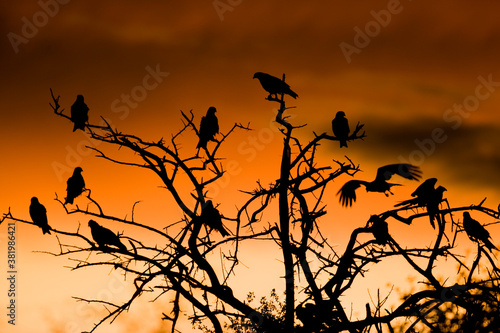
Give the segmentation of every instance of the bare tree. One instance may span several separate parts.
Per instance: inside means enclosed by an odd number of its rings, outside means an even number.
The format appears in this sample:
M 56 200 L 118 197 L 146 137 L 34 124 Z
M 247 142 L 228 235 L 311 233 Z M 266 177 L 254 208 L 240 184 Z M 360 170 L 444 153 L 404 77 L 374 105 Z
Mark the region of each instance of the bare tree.
M 208 187 L 226 173 L 218 151 L 236 130 L 250 130 L 249 125 L 236 124 L 221 133 L 218 140 L 199 151 L 178 149 L 183 135 L 199 135 L 200 130 L 194 122 L 194 112 L 181 112 L 182 127 L 167 140 L 148 141 L 132 134 L 122 133 L 103 118 L 101 124 L 85 124 L 85 130 L 92 139 L 105 144 L 90 147 L 98 157 L 115 164 L 152 172 L 174 200 L 183 217 L 179 220 L 170 222 L 160 229 L 135 219 L 133 206 L 131 218 L 121 218 L 109 214 L 91 195 L 90 188 L 83 191 L 89 203 L 84 209 L 76 205 L 70 209 L 60 198 L 55 197 L 67 214 L 78 214 L 93 219 L 114 221 L 158 236 L 162 240 L 152 246 L 144 240 L 124 234 L 115 235 L 125 246 L 115 247 L 86 237 L 80 226 L 74 231 L 50 229 L 57 236 L 60 251 L 52 255 L 69 257 L 75 262 L 73 269 L 85 269 L 96 266 L 119 270 L 135 289 L 125 302 L 117 304 L 102 300 L 77 298 L 78 301 L 100 304 L 110 312 L 89 330 L 93 333 L 103 322 L 112 321 L 128 309 L 133 302 L 145 293 L 159 291 L 157 297 L 165 297 L 173 301 L 171 310 L 163 312 L 163 319 L 171 322 L 171 331 L 175 333 L 181 310 L 181 299 L 192 305 L 191 318 L 194 324 L 204 323 L 207 331 L 222 332 L 224 326 L 237 331 L 268 332 L 363 332 L 387 330 L 393 332 L 401 318 L 411 321 L 406 331 L 422 326 L 435 330 L 446 321 L 438 315 L 432 315 L 439 306 L 452 304 L 453 310 L 474 313 L 485 308 L 481 304 L 491 298 L 498 300 L 499 271 L 496 259 L 479 242 L 476 259 L 469 266 L 456 251 L 456 237 L 463 230 L 461 224 L 453 219 L 454 212 L 473 211 L 498 219 L 500 213 L 481 204 L 464 207 L 452 207 L 445 199 L 438 202 L 437 212 L 411 205 L 371 215 L 365 227 L 354 229 L 343 253 L 336 251 L 323 235 L 318 220 L 331 220 L 326 204 L 332 199 L 323 197 L 326 189 L 336 178 L 353 176 L 360 170 L 359 166 L 346 156 L 344 160 L 333 160 L 330 166 L 317 158 L 321 143 L 340 139 L 326 133 L 317 134 L 305 145 L 294 134 L 296 129 L 306 125 L 290 124 L 286 115 L 287 108 L 283 94 L 266 98 L 280 106 L 275 120 L 279 125 L 283 141 L 279 179 L 266 186 L 257 181 L 257 189 L 243 192 L 249 195 L 233 214 L 225 212 L 219 215 L 231 234 L 225 237 L 214 234 L 213 224 L 203 212 L 212 202 Z M 366 305 L 366 315 L 364 319 L 352 318 L 340 299 L 369 268 L 391 257 L 401 257 L 419 274 L 423 288 L 404 298 L 392 312 L 384 308 L 387 297 L 381 297 Z M 231 277 L 240 261 L 240 243 L 258 240 L 273 242 L 282 255 L 285 300 L 281 303 L 276 293 L 254 306 L 252 293 L 247 300 L 236 297 L 231 286 Z M 401 245 L 388 232 L 388 222 L 410 224 L 417 219 L 428 219 L 430 214 L 438 214 L 438 227 L 432 247 L 408 248 Z M 457 262 L 462 278 L 439 280 L 434 269 L 438 260 L 451 258 Z M 51 90 L 51 107 L 57 116 L 72 121 Z M 279 212 L 275 223 L 265 224 L 262 215 L 275 203 Z M 358 123 L 346 141 L 364 139 L 363 125 Z M 134 154 L 110 154 L 105 149 L 95 147 L 116 147 Z M 8 211 L 1 219 L 35 224 L 14 216 Z M 486 277 L 477 273 L 481 260 L 488 273 Z M 216 253 L 221 253 L 221 269 L 213 263 L 218 260 Z M 496 303 L 490 303 L 492 309 L 497 309 Z M 297 296 L 296 288 L 304 292 Z M 94 253 L 106 253 L 105 257 Z

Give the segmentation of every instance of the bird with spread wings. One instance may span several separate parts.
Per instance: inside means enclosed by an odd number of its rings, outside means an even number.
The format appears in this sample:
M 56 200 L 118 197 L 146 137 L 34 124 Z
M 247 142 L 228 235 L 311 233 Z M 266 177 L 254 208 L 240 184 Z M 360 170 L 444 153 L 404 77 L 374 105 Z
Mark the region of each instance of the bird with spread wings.
M 361 180 L 351 180 L 344 184 L 337 194 L 340 195 L 339 201 L 344 207 L 351 206 L 356 200 L 356 191 L 361 185 L 365 186 L 366 192 L 378 192 L 383 193 L 387 196 L 394 193 L 391 193 L 391 186 L 400 186 L 400 184 L 386 182 L 395 174 L 410 180 L 418 180 L 421 176 L 421 172 L 419 167 L 404 163 L 399 164 L 393 164 L 384 166 L 379 168 L 375 180 L 370 182 Z

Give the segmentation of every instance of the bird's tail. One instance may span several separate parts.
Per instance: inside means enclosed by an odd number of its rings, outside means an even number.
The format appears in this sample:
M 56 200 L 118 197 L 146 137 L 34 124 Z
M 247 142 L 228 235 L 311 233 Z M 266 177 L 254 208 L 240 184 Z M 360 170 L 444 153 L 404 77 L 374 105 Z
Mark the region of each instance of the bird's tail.
M 125 245 L 118 239 L 117 242 L 117 244 L 116 244 L 119 249 L 123 251 L 127 251 L 127 249 Z
M 82 129 L 80 130 L 85 131 L 85 124 L 86 123 L 82 124 L 75 123 L 73 128 L 73 132 L 74 132 L 78 129 Z
M 417 203 L 415 199 L 407 199 L 409 200 L 405 200 L 398 203 L 393 206 L 396 207 L 401 207 L 403 206 L 408 207 L 412 205 Z
M 200 138 L 196 148 L 198 148 L 196 149 L 202 148 L 206 149 L 207 143 L 208 141 L 202 138 Z
M 221 226 L 218 230 L 220 234 L 224 237 L 229 236 L 230 234 L 222 224 Z
M 287 92 L 285 92 L 295 99 L 298 97 L 298 94 L 293 91 L 292 90 L 288 88 Z
M 51 229 L 50 226 L 46 225 L 48 226 L 43 226 L 42 229 L 43 234 L 49 234 L 49 235 L 51 234 L 50 229 Z
M 346 140 L 340 140 L 340 148 L 344 147 L 348 147 L 347 142 Z
M 498 251 L 498 248 L 492 243 L 491 242 L 489 239 L 486 239 L 484 242 L 485 246 L 491 251 L 494 249 Z
M 74 199 L 73 198 L 68 196 L 68 197 L 65 198 L 65 203 L 63 204 L 69 204 L 67 203 L 72 204 L 73 204 L 74 200 L 73 202 Z
M 434 217 L 435 217 L 433 214 L 429 214 L 430 223 L 433 229 L 435 229 Z M 438 225 L 440 225 L 439 219 L 438 221 Z M 437 215 L 436 216 L 436 218 L 440 218 Z

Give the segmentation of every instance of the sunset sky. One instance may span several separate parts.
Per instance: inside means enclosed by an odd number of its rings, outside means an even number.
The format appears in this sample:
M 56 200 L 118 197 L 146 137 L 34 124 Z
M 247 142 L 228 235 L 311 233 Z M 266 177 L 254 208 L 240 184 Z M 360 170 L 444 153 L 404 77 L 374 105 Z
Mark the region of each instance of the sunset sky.
M 330 130 L 331 121 L 338 110 L 344 110 L 353 129 L 358 121 L 365 124 L 366 140 L 351 142 L 348 148 L 339 149 L 338 142 L 324 143 L 320 150 L 322 163 L 336 165 L 331 159 L 345 161 L 345 154 L 363 169 L 355 179 L 373 179 L 379 166 L 406 161 L 421 167 L 424 179 L 436 176 L 452 206 L 467 206 L 487 198 L 485 205 L 494 209 L 500 204 L 500 68 L 499 1 L 355 1 L 190 1 L 66 1 L 5 1 L 0 4 L 1 53 L 0 126 L 0 212 L 27 219 L 30 198 L 36 195 L 48 210 L 49 223 L 75 232 L 79 221 L 86 228 L 87 217 L 66 216 L 54 196 L 65 197 L 66 181 L 75 166 L 80 165 L 89 188 L 106 210 L 122 217 L 129 214 L 134 201 L 143 200 L 136 210 L 137 217 L 159 226 L 178 220 L 181 212 L 172 205 L 172 199 L 151 174 L 102 161 L 87 149 L 88 137 L 80 131 L 72 132 L 70 122 L 54 115 L 49 106 L 51 87 L 68 113 L 78 93 L 85 96 L 91 122 L 99 123 L 101 115 L 120 130 L 152 140 L 169 137 L 182 127 L 180 111 L 193 111 L 197 125 L 209 106 L 216 106 L 222 133 L 228 131 L 234 123 L 250 124 L 251 132 L 236 131 L 221 154 L 238 167 L 210 189 L 209 194 L 229 217 L 244 201 L 237 189 L 252 190 L 259 178 L 264 185 L 278 178 L 282 139 L 272 121 L 277 104 L 264 100 L 267 95 L 253 75 L 257 70 L 281 77 L 285 72 L 287 81 L 300 98 L 288 101 L 292 124 L 307 125 L 294 132 L 304 142 Z M 11 327 L 2 313 L 1 332 L 27 332 L 36 321 L 36 332 L 71 332 L 90 328 L 97 316 L 70 296 L 94 297 L 113 289 L 115 295 L 129 287 L 120 283 L 120 277 L 69 271 L 72 264 L 66 257 L 56 257 L 32 251 L 58 251 L 56 236 L 45 236 L 35 227 L 18 223 L 18 326 Z M 333 181 L 325 198 L 329 214 L 322 220 L 324 232 L 341 252 L 352 229 L 365 225 L 369 214 L 382 212 L 408 196 L 419 183 L 394 179 L 405 186 L 396 188 L 392 197 L 359 191 L 359 199 L 352 209 L 341 208 L 335 193 L 349 177 Z M 134 331 L 135 324 L 147 314 L 151 332 L 160 332 L 161 306 L 144 302 L 114 325 L 105 324 L 99 332 Z M 391 220 L 390 232 L 397 240 L 429 245 L 428 234 L 434 232 L 426 222 L 408 226 Z M 246 273 L 239 293 L 256 290 L 265 295 L 279 279 L 248 286 L 255 277 Z M 6 225 L 0 226 L 0 267 L 6 272 Z M 276 248 L 257 246 L 245 265 L 259 265 L 259 258 Z M 195 134 L 190 130 L 181 138 L 186 154 L 197 145 Z M 7 285 L 2 277 L 0 285 L 0 305 L 5 306 Z M 489 229 L 495 243 L 500 242 L 500 227 L 493 226 Z M 380 275 L 381 287 L 393 277 Z M 278 250 L 270 261 L 281 259 Z M 480 222 L 493 222 L 478 215 Z

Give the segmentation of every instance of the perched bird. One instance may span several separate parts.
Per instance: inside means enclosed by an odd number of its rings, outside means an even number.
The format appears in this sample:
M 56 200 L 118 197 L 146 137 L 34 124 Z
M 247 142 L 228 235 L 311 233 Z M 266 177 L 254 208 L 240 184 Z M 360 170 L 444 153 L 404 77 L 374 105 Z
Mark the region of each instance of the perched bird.
M 51 227 L 48 225 L 48 221 L 46 212 L 46 208 L 40 203 L 37 197 L 32 197 L 31 199 L 31 203 L 29 208 L 29 212 L 33 223 L 40 227 L 42 230 L 43 234 L 47 234 L 45 233 L 51 234 L 50 231 Z
M 441 225 L 441 216 L 439 212 L 439 206 L 440 204 L 443 200 L 443 195 L 446 190 L 447 192 L 447 189 L 442 186 L 440 186 L 433 191 L 432 191 L 430 195 L 427 200 L 426 206 L 429 214 L 430 223 L 433 228 L 435 228 L 434 219 L 436 219 L 438 223 L 438 225 Z
M 126 251 L 127 249 L 123 243 L 120 240 L 119 236 L 109 229 L 103 227 L 93 220 L 89 220 L 88 224 L 91 230 L 92 237 L 99 247 L 105 247 L 105 245 L 113 245 L 117 247 L 121 250 Z
M 85 187 L 85 183 L 81 173 L 83 171 L 81 167 L 76 167 L 74 170 L 73 174 L 67 181 L 67 196 L 65 200 L 65 204 L 70 203 L 68 204 L 73 204 L 75 198 L 79 196 L 83 191 Z
M 463 212 L 463 228 L 466 232 L 470 239 L 476 242 L 481 241 L 490 251 L 493 249 L 498 250 L 492 243 L 488 238 L 491 238 L 489 232 L 479 222 L 475 220 L 471 217 L 469 212 Z
M 340 143 L 340 147 L 348 147 L 347 144 L 347 139 L 349 136 L 350 131 L 348 121 L 345 115 L 344 111 L 338 111 L 335 117 L 332 121 L 332 126 L 333 134 L 338 138 Z
M 260 72 L 256 72 L 253 77 L 254 79 L 257 78 L 262 86 L 269 94 L 268 98 L 271 98 L 273 94 L 275 98 L 278 98 L 278 94 L 287 94 L 294 98 L 298 98 L 298 95 L 290 89 L 290 86 L 282 80 L 269 74 Z
M 401 163 L 403 164 L 394 164 L 383 166 L 378 169 L 376 177 L 374 181 L 370 182 L 359 180 L 351 180 L 344 184 L 337 194 L 340 195 L 339 202 L 344 206 L 351 206 L 356 200 L 356 195 L 355 190 L 364 184 L 367 192 L 380 192 L 386 195 L 393 194 L 390 190 L 392 186 L 398 186 L 401 184 L 388 183 L 387 181 L 395 174 L 410 180 L 419 180 L 421 172 L 419 168 L 410 164 Z
M 78 129 L 85 130 L 85 124 L 87 123 L 88 119 L 88 113 L 89 109 L 87 105 L 85 104 L 83 95 L 77 95 L 76 101 L 75 101 L 71 107 L 71 120 L 74 124 L 73 132 L 77 130 Z
M 427 203 L 427 198 L 430 197 L 432 192 L 435 191 L 435 185 L 438 179 L 434 178 L 429 178 L 420 184 L 411 195 L 414 198 L 405 200 L 396 204 L 395 207 L 399 207 L 402 206 L 407 207 L 414 206 L 421 207 L 425 207 Z
M 372 215 L 369 220 L 372 224 L 370 228 L 376 242 L 381 245 L 386 245 L 389 239 L 388 227 L 388 223 L 377 215 Z
M 200 216 L 205 224 L 212 229 L 216 229 L 222 236 L 229 236 L 228 231 L 224 227 L 222 221 L 221 216 L 219 212 L 213 205 L 212 201 L 208 200 L 203 208 Z
M 436 219 L 439 226 L 441 223 L 441 218 L 439 212 L 439 205 L 443 200 L 443 194 L 446 189 L 442 186 L 437 187 L 439 188 L 434 188 L 437 181 L 437 178 L 429 178 L 419 185 L 415 191 L 410 195 L 415 198 L 402 201 L 394 206 L 397 207 L 403 206 L 405 208 L 410 208 L 425 207 L 429 214 L 430 223 L 433 228 L 435 228 L 434 220 Z
M 219 127 L 218 120 L 215 114 L 217 109 L 211 105 L 207 111 L 206 115 L 202 117 L 200 124 L 199 135 L 199 141 L 196 148 L 202 148 L 206 149 L 208 141 L 216 141 L 214 138 L 215 134 L 219 133 Z

